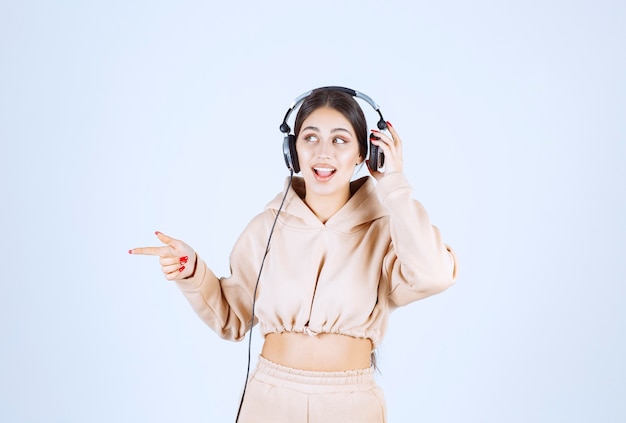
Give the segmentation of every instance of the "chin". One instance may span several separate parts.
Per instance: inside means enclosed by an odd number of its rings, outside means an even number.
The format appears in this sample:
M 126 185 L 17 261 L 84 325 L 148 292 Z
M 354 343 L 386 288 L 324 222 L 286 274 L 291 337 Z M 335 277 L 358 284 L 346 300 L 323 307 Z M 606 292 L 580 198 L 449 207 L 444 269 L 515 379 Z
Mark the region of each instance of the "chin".
M 314 173 L 303 175 L 307 189 L 319 195 L 332 195 L 341 192 L 342 188 L 349 187 L 352 175 L 347 176 L 335 173 L 331 178 L 325 180 L 322 178 L 317 178 Z

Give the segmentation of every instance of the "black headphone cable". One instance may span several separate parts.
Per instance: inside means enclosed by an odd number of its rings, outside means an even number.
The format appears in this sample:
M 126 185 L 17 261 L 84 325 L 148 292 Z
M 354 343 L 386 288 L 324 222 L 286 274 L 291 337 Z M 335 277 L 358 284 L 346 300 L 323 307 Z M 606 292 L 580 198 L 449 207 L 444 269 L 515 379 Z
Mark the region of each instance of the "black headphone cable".
M 251 362 L 251 355 L 252 333 L 254 325 L 256 297 L 260 279 L 265 260 L 269 251 L 271 239 L 280 213 L 282 209 L 293 180 L 293 170 L 291 170 L 288 184 L 272 225 L 268 238 L 264 254 L 257 277 L 253 294 L 253 298 L 251 312 L 250 331 L 248 341 L 248 347 L 247 368 L 245 381 L 241 398 L 235 422 L 238 423 L 244 399 L 249 378 Z

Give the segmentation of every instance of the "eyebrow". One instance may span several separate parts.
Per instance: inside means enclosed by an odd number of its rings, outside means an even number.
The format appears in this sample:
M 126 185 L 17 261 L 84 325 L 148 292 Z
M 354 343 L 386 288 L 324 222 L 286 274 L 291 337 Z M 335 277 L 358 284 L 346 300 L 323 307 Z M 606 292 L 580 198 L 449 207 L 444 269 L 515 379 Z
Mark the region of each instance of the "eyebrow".
M 347 129 L 343 128 L 335 128 L 331 130 L 331 133 L 342 132 L 346 132 L 351 135 L 353 134 Z M 314 126 L 308 126 L 306 127 L 301 129 L 301 131 L 310 130 L 317 131 L 315 132 L 320 132 L 319 128 Z

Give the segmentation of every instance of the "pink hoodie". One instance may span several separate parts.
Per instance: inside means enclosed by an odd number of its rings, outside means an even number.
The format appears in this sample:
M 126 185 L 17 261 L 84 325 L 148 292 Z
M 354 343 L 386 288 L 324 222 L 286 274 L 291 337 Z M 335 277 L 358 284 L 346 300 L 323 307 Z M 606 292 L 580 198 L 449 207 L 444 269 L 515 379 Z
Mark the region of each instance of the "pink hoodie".
M 456 255 L 442 240 L 438 229 L 431 224 L 423 206 L 411 198 L 412 190 L 403 173 L 386 174 L 377 184 L 370 176 L 352 182 L 352 196 L 344 206 L 323 225 L 303 201 L 305 189 L 303 180 L 295 176 L 276 225 L 259 283 L 255 313 L 262 335 L 276 332 L 337 333 L 371 340 L 374 348 L 380 343 L 386 330 L 389 313 L 392 309 L 440 292 L 449 287 L 456 278 Z M 230 256 L 231 276 L 218 279 L 199 257 L 193 277 L 175 281 L 202 320 L 221 336 L 231 340 L 242 340 L 250 326 L 253 293 L 270 230 L 285 191 L 274 198 L 246 227 L 237 241 Z

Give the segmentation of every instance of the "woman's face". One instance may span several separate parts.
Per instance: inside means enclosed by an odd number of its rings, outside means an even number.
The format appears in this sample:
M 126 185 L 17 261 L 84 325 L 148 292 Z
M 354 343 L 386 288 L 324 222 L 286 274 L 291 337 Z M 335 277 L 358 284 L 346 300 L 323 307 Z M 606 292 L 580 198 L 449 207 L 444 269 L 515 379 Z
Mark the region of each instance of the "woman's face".
M 307 199 L 310 195 L 321 196 L 340 196 L 345 197 L 344 203 L 349 197 L 349 183 L 357 164 L 361 163 L 363 159 L 359 155 L 359 146 L 355 131 L 347 118 L 337 110 L 327 107 L 317 108 L 303 122 L 296 141 L 296 148 L 302 175 L 305 181 Z

